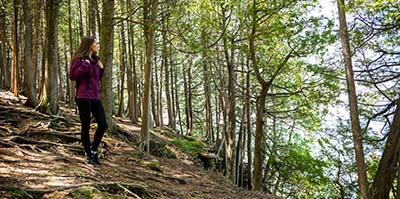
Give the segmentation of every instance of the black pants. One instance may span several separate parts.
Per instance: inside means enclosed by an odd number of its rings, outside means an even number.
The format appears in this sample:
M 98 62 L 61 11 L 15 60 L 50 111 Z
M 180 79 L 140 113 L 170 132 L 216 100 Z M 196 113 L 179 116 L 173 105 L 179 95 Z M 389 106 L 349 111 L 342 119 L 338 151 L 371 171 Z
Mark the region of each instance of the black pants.
M 90 156 L 92 150 L 96 152 L 101 141 L 105 131 L 107 129 L 107 125 L 103 106 L 100 100 L 84 99 L 76 99 L 76 103 L 77 103 L 80 116 L 81 124 L 81 138 L 86 154 Z M 91 112 L 93 115 L 98 125 L 97 129 L 95 133 L 93 142 L 90 148 L 90 138 L 89 134 L 91 118 Z

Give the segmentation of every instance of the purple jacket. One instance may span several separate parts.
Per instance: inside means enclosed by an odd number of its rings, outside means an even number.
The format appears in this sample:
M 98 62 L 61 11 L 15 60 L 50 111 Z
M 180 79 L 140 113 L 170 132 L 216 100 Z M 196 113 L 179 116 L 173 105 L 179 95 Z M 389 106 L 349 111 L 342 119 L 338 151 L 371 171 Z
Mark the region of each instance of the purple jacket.
M 70 80 L 80 80 L 79 86 L 77 89 L 76 98 L 81 99 L 93 99 L 100 100 L 100 81 L 104 73 L 104 67 L 102 70 L 97 63 L 90 61 L 90 64 L 82 58 L 77 56 L 72 62 L 70 68 L 70 72 L 69 76 Z

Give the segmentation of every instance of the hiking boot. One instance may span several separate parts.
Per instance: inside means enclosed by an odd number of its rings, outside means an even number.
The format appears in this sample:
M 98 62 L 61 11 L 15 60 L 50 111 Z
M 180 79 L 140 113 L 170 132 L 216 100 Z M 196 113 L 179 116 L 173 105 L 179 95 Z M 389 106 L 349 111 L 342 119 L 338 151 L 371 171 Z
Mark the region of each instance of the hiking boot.
M 94 164 L 95 165 L 100 166 L 101 164 L 99 161 L 99 159 L 97 151 L 91 151 L 91 160 Z
M 86 164 L 94 166 L 95 164 L 94 159 L 93 161 L 92 155 L 88 155 L 90 156 L 87 156 L 86 160 Z

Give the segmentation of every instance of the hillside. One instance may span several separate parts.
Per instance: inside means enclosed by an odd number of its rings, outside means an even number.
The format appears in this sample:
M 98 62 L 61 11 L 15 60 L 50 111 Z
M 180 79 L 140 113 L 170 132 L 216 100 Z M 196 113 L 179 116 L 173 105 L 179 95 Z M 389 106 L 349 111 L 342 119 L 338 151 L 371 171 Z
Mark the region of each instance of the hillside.
M 106 134 L 101 145 L 101 167 L 91 167 L 84 163 L 84 151 L 80 144 L 80 133 L 79 118 L 74 110 L 62 106 L 62 114 L 58 116 L 45 115 L 23 105 L 24 99 L 13 97 L 10 93 L 2 91 L 0 95 L 0 194 L 1 198 L 274 198 L 263 193 L 252 192 L 235 187 L 219 172 L 204 169 L 193 154 L 206 150 L 207 146 L 202 142 L 189 137 L 179 136 L 169 131 L 157 129 L 152 133 L 152 154 L 141 152 L 136 146 L 139 136 L 140 127 L 120 118 L 115 119 L 123 130 L 113 135 Z M 93 129 L 97 125 L 93 124 Z

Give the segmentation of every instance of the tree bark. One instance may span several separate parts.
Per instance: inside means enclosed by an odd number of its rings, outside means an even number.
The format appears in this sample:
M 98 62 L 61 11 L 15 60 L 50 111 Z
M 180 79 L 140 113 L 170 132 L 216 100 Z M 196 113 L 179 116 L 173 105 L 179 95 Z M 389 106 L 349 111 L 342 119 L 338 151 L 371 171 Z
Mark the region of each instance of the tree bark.
M 345 7 L 344 0 L 337 0 L 338 7 L 340 28 L 340 32 L 343 54 L 345 63 L 346 75 L 347 88 L 349 101 L 350 111 L 351 124 L 356 160 L 358 179 L 360 194 L 361 199 L 369 199 L 370 197 L 368 186 L 368 181 L 364 156 L 363 146 L 359 118 L 356 90 L 354 80 L 354 76 L 351 55 L 347 24 L 346 19 Z
M 18 96 L 19 93 L 18 82 L 19 73 L 18 75 L 19 68 L 18 70 L 19 64 L 18 66 L 19 54 L 19 48 L 18 31 L 18 27 L 19 3 L 20 5 L 19 0 L 14 0 L 14 15 L 13 34 L 13 47 L 12 51 L 13 53 L 12 60 L 11 79 L 11 92 L 15 95 L 13 96 Z
M 96 8 L 97 4 L 97 0 L 89 0 L 88 3 L 89 3 L 88 8 L 89 6 L 89 21 L 88 19 L 89 25 L 89 35 L 92 36 L 97 36 L 96 25 L 96 16 L 97 10 Z
M 124 24 L 122 21 L 121 25 L 120 34 L 120 81 L 119 86 L 120 84 L 119 95 L 119 105 L 118 114 L 119 116 L 123 116 L 124 112 L 124 96 L 125 78 L 126 58 L 126 48 L 125 31 Z
M 114 97 L 112 89 L 112 84 L 113 59 L 114 39 L 114 28 L 113 24 L 114 8 L 115 3 L 114 0 L 104 0 L 103 2 L 101 30 L 100 35 L 100 45 L 102 48 L 100 51 L 100 56 L 105 69 L 104 75 L 102 79 L 101 86 L 101 99 L 104 106 L 107 124 L 108 124 L 108 130 L 113 131 L 116 125 L 112 117 L 114 110 Z
M 38 108 L 40 112 L 44 112 L 50 114 L 58 114 L 59 110 L 58 99 L 58 80 L 57 76 L 58 68 L 58 28 L 60 0 L 48 0 L 46 3 L 46 46 L 45 53 L 46 51 L 45 60 L 45 81 L 43 91 L 43 95 L 40 103 Z
M 250 104 L 250 78 L 250 69 L 249 62 L 247 63 L 248 67 L 248 70 L 246 76 L 246 99 L 245 97 L 246 103 L 245 102 L 246 109 L 245 107 L 246 113 L 246 121 L 247 143 L 247 173 L 248 189 L 251 190 L 252 188 L 252 159 L 251 142 L 252 138 L 251 127 L 250 117 L 251 113 Z
M 69 39 L 69 53 L 70 59 L 72 59 L 74 55 L 72 54 L 74 53 L 73 50 L 72 28 L 72 21 L 71 4 L 71 0 L 69 0 L 68 3 L 68 21 Z M 76 96 L 75 89 L 75 81 L 70 81 L 69 88 L 69 94 L 70 92 L 69 99 L 69 105 L 71 106 L 75 106 L 75 94 Z M 68 69 L 67 74 L 69 77 L 69 71 Z
M 394 116 L 393 121 L 391 126 L 382 156 L 380 160 L 374 180 L 372 184 L 371 194 L 373 199 L 384 199 L 389 198 L 391 189 L 396 175 L 396 166 L 399 162 L 400 134 L 400 99 L 397 102 L 397 107 Z
M 32 62 L 34 73 L 34 77 L 36 90 L 40 89 L 40 76 L 38 72 L 39 72 L 39 64 L 38 60 L 39 60 L 40 51 L 39 51 L 42 35 L 42 31 L 41 26 L 42 28 L 41 18 L 42 8 L 43 2 L 40 0 L 34 0 L 35 4 L 34 8 L 35 10 L 33 18 L 34 18 L 34 22 L 33 30 L 34 28 L 33 43 L 33 49 L 37 49 L 36 50 L 37 53 L 32 53 Z M 44 50 L 43 46 L 42 48 L 41 47 L 42 51 Z
M 192 109 L 192 98 L 191 79 L 191 72 L 192 62 L 191 58 L 189 58 L 188 69 L 184 71 L 184 77 L 185 97 L 185 103 L 186 105 L 185 109 L 186 113 L 186 130 L 187 130 L 186 134 L 190 136 L 192 136 L 193 126 L 193 121 L 192 114 L 193 116 Z
M 84 34 L 83 23 L 82 11 L 82 7 L 81 0 L 78 0 L 78 5 L 79 21 L 79 34 L 80 38 L 83 38 Z
M 207 50 L 206 48 L 207 44 L 206 31 L 205 27 L 203 27 L 202 32 L 202 39 L 203 47 L 202 54 L 203 78 L 204 76 L 203 86 L 205 98 L 205 102 L 206 120 L 206 140 L 211 143 L 213 139 L 212 138 L 213 131 L 212 124 L 211 102 L 210 97 L 210 92 L 209 83 L 210 85 L 209 79 L 210 73 L 209 75 L 208 66 Z
M 36 92 L 34 76 L 34 70 L 32 62 L 32 35 L 33 37 L 32 18 L 30 8 L 31 1 L 27 0 L 29 1 L 24 2 L 23 6 L 24 16 L 25 30 L 24 45 L 24 80 L 25 94 L 27 98 L 27 101 L 25 105 L 32 107 L 35 107 L 38 103 L 38 101 L 36 97 Z
M 163 63 L 160 65 L 159 74 L 157 71 L 155 74 L 157 81 L 156 80 L 158 88 L 157 89 L 157 104 L 156 102 L 157 108 L 156 115 L 158 119 L 159 123 L 159 127 L 163 127 L 163 119 L 162 102 L 162 76 L 163 68 L 164 64 Z
M 150 104 L 150 94 L 151 83 L 152 59 L 154 43 L 154 39 L 155 27 L 157 12 L 157 4 L 158 4 L 157 0 L 144 0 L 143 16 L 144 26 L 143 25 L 144 31 L 146 49 L 144 69 L 144 91 L 142 103 L 142 112 L 143 112 L 142 116 L 141 137 L 141 141 L 140 148 L 149 152 L 149 138 L 150 140 L 149 132 L 151 123 L 150 110 L 151 105 Z
M 175 119 L 173 113 L 173 104 L 171 100 L 171 92 L 172 90 L 170 84 L 169 60 L 168 57 L 172 55 L 168 55 L 167 46 L 167 29 L 166 25 L 167 23 L 165 18 L 162 25 L 163 30 L 162 33 L 162 60 L 164 67 L 165 82 L 166 100 L 167 105 L 168 121 L 168 127 L 174 129 L 176 128 L 175 123 Z
M 2 78 L 3 83 L 2 88 L 7 89 L 11 88 L 10 87 L 10 71 L 7 63 L 6 50 L 6 42 L 7 44 L 6 37 L 6 14 L 5 9 L 4 7 L 0 7 L 0 42 L 0 66 L 2 74 Z

